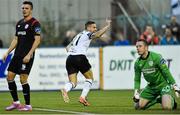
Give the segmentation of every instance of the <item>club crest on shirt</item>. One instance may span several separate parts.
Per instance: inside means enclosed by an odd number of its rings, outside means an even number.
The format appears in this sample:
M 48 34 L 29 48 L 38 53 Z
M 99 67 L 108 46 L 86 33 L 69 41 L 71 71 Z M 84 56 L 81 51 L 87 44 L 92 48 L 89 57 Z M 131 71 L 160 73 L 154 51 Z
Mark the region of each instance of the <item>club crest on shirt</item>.
M 26 30 L 29 26 L 27 23 L 25 26 L 25 28 Z
M 142 64 L 138 65 L 141 67 L 142 67 Z
M 149 61 L 148 64 L 151 66 L 153 66 L 153 61 Z
M 39 34 L 40 34 L 41 30 L 40 27 L 36 27 L 35 30 L 36 33 Z
M 20 25 L 16 26 L 19 27 L 20 27 Z

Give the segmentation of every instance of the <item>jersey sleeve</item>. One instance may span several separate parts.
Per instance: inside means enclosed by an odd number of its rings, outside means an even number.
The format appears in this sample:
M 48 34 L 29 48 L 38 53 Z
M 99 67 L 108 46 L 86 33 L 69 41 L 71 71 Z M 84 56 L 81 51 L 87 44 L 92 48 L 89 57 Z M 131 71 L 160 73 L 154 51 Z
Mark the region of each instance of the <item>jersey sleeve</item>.
M 134 65 L 134 74 L 135 72 L 134 81 L 134 89 L 138 89 L 139 90 L 140 89 L 141 79 L 141 72 L 138 66 L 138 62 L 136 61 Z
M 15 29 L 16 27 L 15 36 L 18 36 L 17 31 L 17 23 L 16 25 Z
M 158 55 L 157 58 L 157 63 L 158 67 L 160 70 L 165 80 L 170 84 L 174 84 L 175 82 L 175 81 L 171 73 L 170 72 L 168 67 L 167 67 L 165 59 L 160 55 Z
M 34 34 L 35 35 L 39 36 L 41 32 L 41 27 L 39 22 L 37 21 L 36 21 L 33 26 L 33 30 Z
M 20 21 L 19 20 L 16 24 L 15 30 L 16 28 L 15 35 L 16 36 L 18 36 L 18 32 L 17 34 L 18 30 L 18 26 Z
M 88 32 L 87 35 L 89 38 L 90 39 L 92 39 L 92 37 L 91 37 L 93 33 L 92 32 Z

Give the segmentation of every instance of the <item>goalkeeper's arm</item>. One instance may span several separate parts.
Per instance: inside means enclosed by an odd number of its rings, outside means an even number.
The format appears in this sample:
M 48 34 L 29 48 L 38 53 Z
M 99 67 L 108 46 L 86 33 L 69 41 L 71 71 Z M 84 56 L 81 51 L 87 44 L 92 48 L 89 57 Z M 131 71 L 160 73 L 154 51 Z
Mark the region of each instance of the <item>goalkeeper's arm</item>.
M 137 88 L 136 90 L 135 88 L 134 93 L 133 100 L 136 104 L 138 101 L 139 103 L 140 95 Z
M 168 83 L 172 85 L 174 90 L 177 97 L 179 97 L 180 91 L 180 89 L 175 82 L 175 81 L 172 75 L 169 70 L 169 69 L 165 63 L 165 61 L 161 56 L 161 54 L 158 59 L 158 65 L 163 75 L 164 79 L 166 79 L 166 81 L 170 82 Z
M 141 72 L 138 67 L 137 62 L 137 60 L 134 66 L 135 75 L 134 80 L 134 93 L 133 100 L 134 102 L 138 102 L 139 100 L 139 96 L 140 98 L 139 94 L 140 95 L 138 91 L 139 91 L 141 82 Z

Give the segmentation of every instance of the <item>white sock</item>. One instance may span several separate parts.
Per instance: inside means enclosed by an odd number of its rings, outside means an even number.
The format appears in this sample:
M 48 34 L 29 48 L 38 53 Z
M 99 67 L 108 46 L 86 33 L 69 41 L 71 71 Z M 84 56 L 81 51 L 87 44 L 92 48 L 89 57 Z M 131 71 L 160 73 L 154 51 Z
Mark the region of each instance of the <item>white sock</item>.
M 27 107 L 31 107 L 31 105 L 26 105 Z
M 65 84 L 64 90 L 67 92 L 68 92 L 73 88 L 75 87 L 74 83 L 70 82 L 69 82 Z
M 84 87 L 81 94 L 81 97 L 85 98 L 90 90 L 90 89 L 92 85 L 92 79 L 86 79 L 85 84 L 84 82 Z
M 14 102 L 17 104 L 20 104 L 20 101 L 19 100 Z

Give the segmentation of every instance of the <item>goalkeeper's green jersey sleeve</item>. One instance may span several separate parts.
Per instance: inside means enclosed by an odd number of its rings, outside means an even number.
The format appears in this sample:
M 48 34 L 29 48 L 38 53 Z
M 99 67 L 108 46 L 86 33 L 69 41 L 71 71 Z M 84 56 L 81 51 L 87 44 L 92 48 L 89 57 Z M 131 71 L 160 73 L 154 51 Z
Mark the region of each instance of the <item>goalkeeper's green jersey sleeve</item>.
M 141 79 L 141 74 L 143 74 L 144 78 L 147 82 L 149 86 L 154 87 L 159 87 L 164 84 L 174 84 L 175 82 L 175 81 L 170 72 L 165 62 L 166 62 L 162 57 L 161 55 L 153 52 L 149 52 L 147 57 L 148 58 L 144 59 L 140 57 L 137 59 L 134 65 L 134 70 L 135 74 L 134 81 L 134 89 L 140 89 Z

